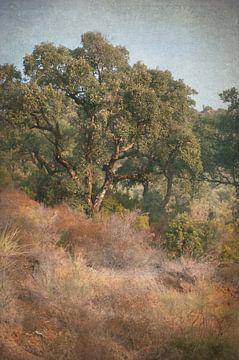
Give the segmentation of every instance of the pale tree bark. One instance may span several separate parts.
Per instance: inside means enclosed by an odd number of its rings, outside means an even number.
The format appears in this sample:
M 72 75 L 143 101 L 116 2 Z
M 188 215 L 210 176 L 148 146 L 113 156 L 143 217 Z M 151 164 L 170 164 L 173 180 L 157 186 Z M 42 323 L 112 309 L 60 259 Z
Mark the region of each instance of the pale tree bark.
M 128 151 L 132 149 L 134 145 L 134 143 L 128 145 L 124 147 L 120 148 L 120 144 L 118 141 L 115 146 L 115 150 L 111 157 L 110 161 L 106 167 L 105 179 L 103 185 L 101 189 L 97 195 L 93 204 L 92 211 L 94 213 L 99 211 L 106 194 L 108 192 L 113 181 L 116 176 L 115 165 L 119 158 L 121 159 L 126 156 L 127 152 Z
M 93 198 L 93 163 L 91 157 L 91 138 L 89 138 L 87 146 L 85 159 L 87 164 L 86 175 L 86 202 L 91 210 L 92 214 L 99 211 L 106 194 L 109 190 L 116 175 L 116 168 L 115 166 L 117 161 L 123 159 L 127 156 L 127 152 L 134 147 L 134 142 L 122 147 L 120 145 L 122 139 L 115 139 L 115 149 L 108 163 L 105 168 L 105 177 L 103 185 L 94 199 Z M 62 137 L 59 124 L 56 120 L 54 126 L 48 122 L 47 122 L 46 126 L 41 126 L 36 115 L 35 117 L 36 123 L 30 127 L 41 131 L 41 132 L 53 146 L 53 155 L 54 161 L 63 167 L 79 189 L 82 187 L 81 181 L 78 174 L 69 161 L 65 159 L 62 153 L 61 145 L 60 145 Z M 52 165 L 44 160 L 39 154 L 35 154 L 34 159 L 50 173 L 50 169 L 53 171 Z
M 171 173 L 170 175 L 166 175 L 166 192 L 163 200 L 160 207 L 163 211 L 164 210 L 168 203 L 171 197 L 173 184 L 173 176 Z
M 40 130 L 41 134 L 46 137 L 47 140 L 52 144 L 53 148 L 53 157 L 56 162 L 61 165 L 65 169 L 72 180 L 76 183 L 77 187 L 81 187 L 81 183 L 77 173 L 74 169 L 70 162 L 65 159 L 62 154 L 60 143 L 62 136 L 60 131 L 60 127 L 58 122 L 56 121 L 54 126 L 49 122 L 46 116 L 44 118 L 45 122 L 47 122 L 47 126 L 40 125 L 39 121 L 36 115 L 37 114 L 33 114 L 36 121 L 36 123 L 30 126 L 30 129 L 36 129 Z M 30 155 L 34 157 L 34 161 L 36 161 L 42 166 L 46 169 L 49 174 L 56 172 L 52 164 L 44 159 L 38 152 L 35 152 Z M 53 138 L 50 138 L 50 133 Z

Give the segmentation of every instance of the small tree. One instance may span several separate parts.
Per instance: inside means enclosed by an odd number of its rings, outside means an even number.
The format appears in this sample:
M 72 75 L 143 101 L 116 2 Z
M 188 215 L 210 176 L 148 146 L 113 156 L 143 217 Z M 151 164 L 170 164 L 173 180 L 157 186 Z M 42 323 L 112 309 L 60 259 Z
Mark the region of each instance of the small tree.
M 203 230 L 200 225 L 195 223 L 190 217 L 187 213 L 183 213 L 177 215 L 171 222 L 167 231 L 165 235 L 165 240 L 164 247 L 168 250 L 174 253 L 178 256 L 188 255 L 194 257 L 199 257 L 203 254 L 204 246 L 204 234 Z

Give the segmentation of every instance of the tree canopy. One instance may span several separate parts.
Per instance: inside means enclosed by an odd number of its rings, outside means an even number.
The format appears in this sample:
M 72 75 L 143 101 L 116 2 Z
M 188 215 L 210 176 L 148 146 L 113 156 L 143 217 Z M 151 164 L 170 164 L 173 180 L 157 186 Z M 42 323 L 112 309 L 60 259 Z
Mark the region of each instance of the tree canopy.
M 130 64 L 127 48 L 110 44 L 100 33 L 89 32 L 82 35 L 82 45 L 73 50 L 50 43 L 43 43 L 36 45 L 32 53 L 24 57 L 24 75 L 17 71 L 13 65 L 0 65 L 0 119 L 4 130 L 8 129 L 8 136 L 5 141 L 5 148 L 10 141 L 12 161 L 21 154 L 21 161 L 26 170 L 34 169 L 51 178 L 71 179 L 74 191 L 87 205 L 92 212 L 98 211 L 106 194 L 113 185 L 119 182 L 137 182 L 146 186 L 160 178 L 165 178 L 167 185 L 162 203 L 162 208 L 166 206 L 170 197 L 174 179 L 180 177 L 194 178 L 202 169 L 199 143 L 192 130 L 194 111 L 191 97 L 195 92 L 181 80 L 174 80 L 170 72 L 157 69 L 149 69 L 143 63 Z
M 238 191 L 239 187 L 239 108 L 239 93 L 237 89 L 233 88 L 221 92 L 220 96 L 223 101 L 229 105 L 227 110 L 220 109 L 216 111 L 209 109 L 209 111 L 202 112 L 195 124 L 195 129 L 196 133 L 200 139 L 201 147 L 201 154 L 205 172 L 204 177 L 206 180 L 215 184 L 233 185 Z

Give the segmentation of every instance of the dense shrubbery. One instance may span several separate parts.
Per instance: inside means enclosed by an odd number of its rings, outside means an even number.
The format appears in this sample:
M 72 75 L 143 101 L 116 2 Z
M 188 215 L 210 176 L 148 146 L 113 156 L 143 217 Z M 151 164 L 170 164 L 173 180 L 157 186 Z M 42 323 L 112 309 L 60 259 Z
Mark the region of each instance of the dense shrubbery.
M 106 213 L 110 214 L 115 213 L 123 213 L 127 210 L 126 209 L 116 197 L 111 194 L 107 195 L 109 196 L 106 196 L 103 202 L 102 207 L 103 212 Z
M 171 252 L 177 256 L 190 256 L 196 258 L 198 258 L 208 253 L 208 251 L 212 249 L 212 245 L 216 246 L 215 245 L 217 239 L 216 237 L 217 235 L 213 226 L 209 221 L 203 221 L 194 220 L 189 214 L 185 213 L 181 213 L 176 216 L 168 225 L 168 229 L 165 234 L 164 248 Z
M 229 224 L 226 227 L 225 225 L 224 240 L 222 248 L 221 260 L 226 263 L 239 263 L 239 223 L 237 220 L 237 222 Z

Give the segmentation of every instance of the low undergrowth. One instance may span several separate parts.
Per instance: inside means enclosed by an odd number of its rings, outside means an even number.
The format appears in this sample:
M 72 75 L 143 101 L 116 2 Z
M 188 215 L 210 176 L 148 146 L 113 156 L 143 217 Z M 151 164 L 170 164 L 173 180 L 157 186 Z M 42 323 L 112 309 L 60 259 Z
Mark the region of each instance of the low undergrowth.
M 220 279 L 217 268 L 218 264 L 186 258 L 176 259 L 169 259 L 159 247 L 153 244 L 157 239 L 151 234 L 149 229 L 139 231 L 134 227 L 136 214 L 106 216 L 91 220 L 76 211 L 72 211 L 66 207 L 46 208 L 27 199 L 26 195 L 16 194 L 17 199 L 15 203 L 9 200 L 14 198 L 13 194 L 2 193 L 0 201 L 0 214 L 8 212 L 9 216 L 1 217 L 0 260 L 1 288 L 0 305 L 1 309 L 0 324 L 6 328 L 14 320 L 19 329 L 18 345 L 41 359 L 52 360 L 114 360 L 199 359 L 237 359 L 239 349 L 238 343 L 239 310 L 237 289 L 235 285 L 229 287 L 226 279 Z M 17 231 L 6 228 L 7 223 L 14 227 Z M 22 316 L 18 318 L 13 315 L 21 312 Z

